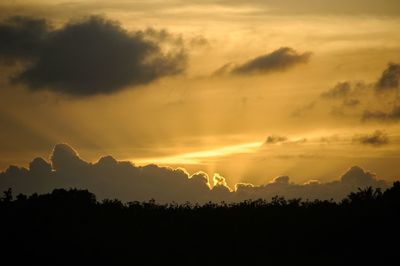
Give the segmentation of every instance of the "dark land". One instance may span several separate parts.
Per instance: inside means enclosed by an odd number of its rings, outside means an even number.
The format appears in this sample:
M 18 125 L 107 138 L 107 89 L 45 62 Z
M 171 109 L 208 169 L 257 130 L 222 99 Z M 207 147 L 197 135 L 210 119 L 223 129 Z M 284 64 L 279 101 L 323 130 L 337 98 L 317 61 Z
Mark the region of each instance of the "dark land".
M 0 203 L 1 248 L 0 259 L 2 265 L 193 265 L 398 265 L 400 250 L 399 226 L 400 218 L 400 182 L 395 182 L 392 187 L 384 191 L 378 189 L 366 188 L 352 193 L 340 202 L 328 201 L 308 201 L 275 197 L 270 201 L 260 200 L 237 203 L 209 203 L 204 205 L 182 204 L 160 205 L 153 201 L 123 203 L 117 200 L 97 201 L 95 195 L 86 190 L 68 189 L 58 189 L 48 194 L 26 196 L 20 194 L 14 198 L 11 190 L 5 191 Z

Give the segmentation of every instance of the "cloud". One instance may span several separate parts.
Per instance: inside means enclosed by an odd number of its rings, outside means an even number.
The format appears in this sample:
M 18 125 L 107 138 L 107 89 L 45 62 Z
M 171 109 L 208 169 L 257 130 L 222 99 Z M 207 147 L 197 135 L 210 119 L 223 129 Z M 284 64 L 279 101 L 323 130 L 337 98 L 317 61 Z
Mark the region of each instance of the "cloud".
M 398 89 L 400 89 L 400 64 L 389 63 L 387 68 L 382 72 L 380 78 L 374 82 L 366 83 L 362 81 L 346 81 L 337 83 L 334 87 L 320 94 L 321 99 L 332 101 L 341 101 L 341 106 L 331 106 L 332 110 L 330 114 L 338 116 L 354 116 L 358 117 L 365 122 L 371 121 L 390 122 L 397 122 L 400 118 L 400 107 L 398 93 Z M 361 107 L 362 105 L 366 109 L 362 110 L 355 108 L 357 107 Z M 300 111 L 295 110 L 295 114 Z
M 345 173 L 340 178 L 342 183 L 346 185 L 350 185 L 356 187 L 374 186 L 374 184 L 376 181 L 376 175 L 373 173 L 366 171 L 364 171 L 361 167 L 357 166 L 353 166 Z
M 350 99 L 345 99 L 351 96 L 356 97 L 358 97 L 367 91 L 371 86 L 361 81 L 353 82 L 347 81 L 343 81 L 345 82 L 338 82 L 335 86 L 328 90 L 322 93 L 321 92 L 321 97 L 325 99 L 333 99 L 333 100 L 337 99 L 341 100 L 344 99 L 344 101 L 349 100 Z M 356 100 L 358 99 L 354 99 L 352 100 Z
M 265 142 L 265 144 L 274 144 L 283 142 L 288 140 L 288 138 L 284 136 L 280 136 L 273 135 L 269 136 L 268 136 Z
M 52 172 L 52 168 L 51 164 L 46 161 L 42 158 L 40 157 L 38 157 L 36 158 L 30 162 L 29 167 L 30 171 L 34 176 L 43 175 L 47 175 L 51 173 Z
M 82 14 L 96 13 L 101 14 L 112 11 L 117 13 L 126 12 L 130 10 L 136 10 L 135 15 L 140 17 L 151 18 L 166 18 L 170 19 L 171 15 L 177 19 L 187 19 L 189 14 L 191 18 L 204 18 L 209 19 L 210 11 L 214 19 L 218 18 L 223 19 L 227 17 L 238 20 L 238 15 L 244 15 L 248 18 L 254 18 L 265 19 L 265 15 L 276 15 L 281 16 L 294 15 L 329 16 L 340 16 L 347 15 L 352 17 L 357 16 L 400 16 L 400 9 L 397 0 L 340 0 L 325 2 L 322 5 L 319 0 L 262 0 L 193 0 L 189 1 L 185 0 L 163 1 L 73 1 L 65 2 L 61 5 L 55 5 L 48 1 L 34 1 L 34 4 L 24 4 L 25 1 L 17 1 L 18 3 L 11 1 L 2 1 L 1 6 L 3 14 L 16 12 L 15 11 L 27 13 L 45 14 L 62 18 Z
M 364 121 L 368 121 L 373 120 L 387 122 L 394 122 L 400 120 L 400 105 L 394 105 L 392 109 L 388 111 L 373 111 L 367 110 L 363 112 L 362 119 Z
M 383 91 L 396 89 L 400 89 L 400 64 L 390 63 L 389 63 L 387 68 L 386 68 L 377 82 L 375 87 L 377 92 Z
M 219 75 L 227 73 L 240 75 L 253 74 L 260 74 L 277 71 L 284 71 L 297 65 L 303 63 L 307 63 L 311 56 L 311 52 L 299 53 L 292 48 L 288 47 L 282 47 L 268 54 L 261 55 L 246 62 L 240 65 L 236 65 L 232 63 L 226 64 L 214 72 L 214 75 Z
M 262 147 L 267 147 L 265 146 L 275 144 L 294 145 L 303 144 L 307 142 L 307 138 L 291 139 L 287 138 L 289 137 L 276 135 L 270 135 L 272 136 L 268 136 L 266 140 L 263 144 Z
M 190 39 L 189 43 L 191 47 L 210 47 L 211 45 L 209 41 L 204 36 L 200 35 L 197 35 Z
M 181 168 L 174 169 L 167 167 L 162 167 L 152 164 L 145 166 L 137 166 L 127 161 L 119 161 L 110 156 L 104 156 L 94 163 L 84 161 L 75 150 L 66 144 L 57 144 L 54 149 L 49 162 L 41 158 L 35 158 L 30 164 L 28 169 L 22 167 L 10 166 L 4 172 L 0 172 L 0 189 L 3 191 L 11 187 L 14 192 L 28 194 L 49 192 L 56 188 L 75 188 L 88 189 L 97 195 L 99 199 L 110 198 L 117 198 L 124 201 L 145 201 L 153 199 L 161 203 L 165 203 L 173 201 L 183 203 L 188 201 L 202 203 L 211 201 L 216 202 L 224 201 L 231 202 L 262 198 L 267 200 L 277 195 L 289 198 L 320 199 L 331 199 L 340 200 L 352 191 L 369 186 L 387 188 L 386 182 L 377 179 L 376 175 L 364 170 L 357 166 L 351 168 L 337 181 L 323 183 L 317 180 L 311 180 L 302 184 L 291 183 L 289 176 L 279 176 L 264 185 L 254 185 L 247 183 L 236 184 L 234 190 L 230 189 L 226 178 L 218 174 L 213 175 L 213 186 L 211 186 L 209 176 L 203 172 L 198 172 L 191 175 Z
M 295 117 L 299 117 L 303 115 L 308 112 L 312 111 L 315 107 L 317 103 L 316 101 L 312 101 L 308 103 L 297 107 L 291 114 L 291 116 Z
M 333 88 L 321 94 L 321 97 L 326 98 L 343 98 L 349 95 L 349 94 L 351 90 L 351 86 L 350 82 L 346 82 L 340 82 L 336 84 Z
M 57 171 L 67 171 L 71 170 L 80 169 L 87 166 L 88 164 L 81 159 L 78 154 L 73 148 L 66 144 L 57 144 L 54 148 L 50 159 L 52 163 L 52 168 Z
M 352 108 L 357 106 L 360 105 L 361 101 L 357 99 L 345 99 L 342 104 L 342 106 L 347 107 L 348 107 Z
M 276 177 L 272 180 L 271 184 L 289 184 L 289 177 L 287 176 L 279 176 L 277 177 Z
M 58 29 L 52 29 L 47 21 L 39 19 L 20 17 L 10 18 L 0 23 L 0 38 L 7 41 L 0 44 L 0 56 L 12 60 L 20 60 L 29 62 L 24 69 L 13 78 L 13 82 L 26 84 L 28 88 L 34 91 L 41 90 L 48 90 L 70 95 L 85 96 L 113 93 L 129 86 L 134 86 L 146 84 L 165 76 L 174 75 L 184 71 L 186 64 L 186 54 L 184 48 L 166 31 L 147 30 L 128 33 L 118 23 L 99 16 L 92 16 L 81 20 L 70 22 Z M 167 51 L 163 49 L 163 42 L 167 42 L 174 48 Z
M 305 182 L 304 185 L 321 185 L 322 184 L 321 181 L 317 180 L 309 180 Z
M 256 7 L 258 11 L 255 15 L 260 14 L 291 15 L 317 15 L 321 16 L 332 15 L 350 15 L 354 16 L 358 15 L 381 16 L 399 16 L 400 12 L 400 8 L 396 0 L 384 0 L 377 2 L 373 0 L 339 0 L 327 2 L 322 4 L 317 0 L 278 0 L 280 1 L 272 0 L 266 0 L 262 1 L 256 0 L 238 0 L 234 1 L 230 0 L 208 0 L 206 1 L 202 0 L 201 3 L 215 3 L 239 7 L 245 6 L 248 7 Z
M 386 133 L 383 132 L 379 130 L 376 130 L 374 133 L 370 134 L 357 135 L 353 137 L 353 142 L 355 143 L 359 143 L 364 145 L 381 146 L 389 143 L 389 139 Z
M 19 16 L 15 16 L 5 20 L 0 23 L 0 36 L 2 40 L 0 43 L 0 60 L 3 61 L 14 62 L 21 59 L 30 59 L 35 57 L 43 50 L 43 44 L 48 36 L 51 29 L 46 20 Z

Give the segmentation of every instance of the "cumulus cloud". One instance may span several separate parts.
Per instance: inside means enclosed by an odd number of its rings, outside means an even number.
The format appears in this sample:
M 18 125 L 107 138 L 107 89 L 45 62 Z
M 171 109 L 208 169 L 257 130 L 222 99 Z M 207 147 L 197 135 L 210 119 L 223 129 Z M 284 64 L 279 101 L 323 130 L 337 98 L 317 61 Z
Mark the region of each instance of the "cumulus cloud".
M 299 53 L 292 48 L 288 47 L 282 47 L 272 52 L 264 55 L 261 55 L 246 62 L 240 65 L 236 65 L 232 63 L 226 64 L 214 72 L 215 75 L 219 75 L 228 73 L 233 74 L 243 75 L 248 74 L 261 74 L 276 71 L 283 71 L 293 67 L 299 64 L 308 62 L 311 56 L 311 52 Z
M 298 184 L 290 183 L 290 179 L 287 176 L 275 178 L 273 182 L 265 185 L 252 187 L 248 186 L 238 186 L 236 192 L 242 198 L 263 198 L 270 199 L 275 196 L 284 196 L 288 198 L 319 199 L 328 199 L 341 200 L 350 192 L 356 190 L 358 188 L 375 187 L 386 188 L 387 186 L 386 181 L 378 180 L 375 174 L 364 170 L 358 166 L 352 167 L 343 174 L 338 181 L 323 183 L 318 180 L 312 180 L 308 181 L 303 184 Z
M 387 68 L 382 72 L 381 76 L 375 83 L 373 87 L 375 91 L 374 99 L 378 106 L 373 109 L 369 107 L 363 112 L 361 117 L 363 122 L 364 121 L 396 122 L 400 120 L 400 106 L 398 92 L 400 88 L 400 64 L 389 63 Z
M 184 48 L 166 31 L 147 30 L 129 33 L 116 22 L 97 16 L 92 16 L 82 20 L 70 22 L 58 29 L 52 29 L 47 21 L 40 19 L 20 17 L 10 18 L 0 23 L 0 38 L 3 40 L 0 45 L 0 57 L 10 60 L 21 60 L 28 63 L 25 68 L 13 78 L 13 82 L 24 83 L 30 90 L 49 90 L 75 96 L 84 96 L 113 93 L 128 86 L 135 86 L 149 83 L 159 78 L 180 73 L 185 70 L 186 60 L 186 54 Z M 163 42 L 169 42 L 169 46 L 176 48 L 167 51 L 163 50 Z
M 80 158 L 77 152 L 73 148 L 66 144 L 59 144 L 54 147 L 54 148 L 50 159 L 52 164 L 52 168 L 57 171 L 66 171 L 80 169 L 86 167 L 88 164 Z M 103 158 L 98 162 L 102 163 L 104 159 Z
M 390 63 L 389 63 L 387 68 L 386 68 L 377 82 L 375 87 L 377 91 L 383 91 L 396 89 L 400 89 L 400 64 Z
M 162 203 L 173 202 L 191 202 L 204 203 L 209 201 L 218 202 L 222 201 L 231 202 L 262 198 L 267 200 L 277 195 L 289 198 L 320 199 L 331 199 L 340 200 L 353 190 L 370 186 L 375 187 L 386 188 L 387 184 L 383 181 L 377 179 L 376 175 L 357 166 L 351 168 L 343 174 L 340 180 L 326 183 L 315 180 L 311 180 L 303 184 L 297 184 L 290 182 L 289 176 L 279 176 L 264 185 L 255 185 L 247 183 L 237 183 L 234 190 L 229 188 L 226 178 L 218 174 L 213 175 L 213 186 L 211 186 L 209 176 L 203 172 L 198 172 L 191 175 L 181 168 L 174 169 L 155 165 L 137 166 L 127 161 L 119 161 L 110 156 L 103 157 L 94 163 L 83 160 L 75 150 L 66 144 L 57 144 L 54 149 L 49 162 L 42 158 L 35 158 L 30 164 L 28 169 L 22 167 L 10 166 L 4 172 L 0 172 L 0 189 L 5 190 L 11 187 L 15 193 L 23 193 L 27 194 L 48 192 L 56 188 L 77 188 L 88 189 L 97 195 L 100 199 L 109 198 L 116 198 L 126 201 L 146 201 L 152 199 Z
M 376 174 L 366 171 L 360 167 L 358 166 L 353 166 L 345 173 L 341 176 L 341 182 L 346 185 L 349 185 L 357 187 L 374 186 L 376 181 Z
M 380 78 L 373 82 L 368 83 L 361 81 L 350 81 L 340 82 L 330 89 L 321 93 L 320 95 L 320 99 L 328 100 L 334 102 L 342 101 L 341 105 L 337 106 L 331 106 L 332 110 L 331 114 L 336 115 L 345 116 L 349 114 L 352 116 L 358 116 L 364 122 L 370 121 L 391 122 L 396 122 L 400 120 L 400 108 L 398 90 L 400 87 L 400 64 L 389 63 L 387 68 L 382 72 Z M 356 109 L 356 107 L 364 107 L 364 110 Z
M 289 177 L 287 176 L 277 176 L 279 177 L 275 177 L 271 182 L 273 184 L 289 184 Z
M 355 143 L 359 143 L 364 145 L 381 146 L 389 143 L 389 138 L 386 133 L 379 130 L 377 130 L 371 134 L 367 134 L 357 135 L 353 137 L 353 142 Z

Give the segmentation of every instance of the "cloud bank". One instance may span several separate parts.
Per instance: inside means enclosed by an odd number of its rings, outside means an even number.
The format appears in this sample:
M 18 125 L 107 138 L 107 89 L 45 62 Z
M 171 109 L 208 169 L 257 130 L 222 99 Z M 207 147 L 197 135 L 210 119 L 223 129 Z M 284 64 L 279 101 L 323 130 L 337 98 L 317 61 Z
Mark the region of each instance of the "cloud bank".
M 77 21 L 72 21 L 60 28 L 53 29 L 48 21 L 42 19 L 22 17 L 12 17 L 0 22 L 0 37 L 2 41 L 0 45 L 0 61 L 22 61 L 26 63 L 25 68 L 13 78 L 13 82 L 26 84 L 33 91 L 46 89 L 64 94 L 79 96 L 87 96 L 99 94 L 109 94 L 120 90 L 128 86 L 134 86 L 146 84 L 165 76 L 173 75 L 183 72 L 186 66 L 186 54 L 184 48 L 165 31 L 159 33 L 154 30 L 140 31 L 129 33 L 121 27 L 118 23 L 99 16 L 93 16 Z M 162 46 L 166 40 L 174 48 L 165 51 Z
M 289 198 L 318 199 L 330 199 L 341 200 L 351 191 L 368 186 L 386 188 L 386 182 L 377 179 L 376 175 L 357 166 L 352 167 L 337 181 L 322 183 L 317 180 L 311 180 L 303 184 L 291 184 L 289 176 L 281 176 L 274 179 L 264 185 L 258 186 L 246 183 L 237 183 L 234 190 L 227 186 L 227 180 L 222 176 L 216 173 L 212 179 L 213 184 L 211 185 L 209 176 L 204 172 L 200 172 L 190 175 L 183 169 L 175 169 L 154 165 L 138 166 L 126 161 L 118 161 L 110 156 L 103 157 L 94 163 L 87 162 L 81 158 L 75 150 L 66 144 L 57 144 L 54 149 L 49 162 L 42 158 L 35 158 L 30 164 L 28 169 L 22 167 L 12 166 L 0 173 L 0 189 L 5 190 L 11 187 L 15 193 L 23 193 L 27 194 L 48 192 L 56 188 L 77 188 L 88 189 L 97 195 L 100 199 L 109 198 L 116 198 L 126 201 L 146 201 L 152 199 L 162 203 L 171 202 L 193 202 L 204 203 L 209 201 L 218 202 L 222 201 L 231 202 L 262 198 L 267 200 L 277 195 Z

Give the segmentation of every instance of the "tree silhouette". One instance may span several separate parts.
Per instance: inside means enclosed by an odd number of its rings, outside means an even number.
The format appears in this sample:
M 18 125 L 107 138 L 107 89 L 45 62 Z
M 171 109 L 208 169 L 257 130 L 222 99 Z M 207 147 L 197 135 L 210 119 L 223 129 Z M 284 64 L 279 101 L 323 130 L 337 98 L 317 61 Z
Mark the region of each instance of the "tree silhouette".
M 12 190 L 13 189 L 9 188 L 7 190 L 3 192 L 4 195 L 2 199 L 0 199 L 4 202 L 11 202 L 13 198 L 12 194 Z
M 170 264 L 177 265 L 214 265 L 218 264 L 265 265 L 398 265 L 397 245 L 393 244 L 400 236 L 398 226 L 400 219 L 400 182 L 395 182 L 392 187 L 384 191 L 368 187 L 351 193 L 341 202 L 315 200 L 316 201 L 303 201 L 299 199 L 287 199 L 277 196 L 270 201 L 263 199 L 246 201 L 235 203 L 216 203 L 212 202 L 202 205 L 189 203 L 181 204 L 174 203 L 161 205 L 153 201 L 124 203 L 116 199 L 97 201 L 95 195 L 86 190 L 68 189 L 57 189 L 47 194 L 18 195 L 14 201 L 11 189 L 7 190 L 0 202 L 1 253 L 3 262 L 10 262 L 14 264 L 53 265 L 132 265 L 137 264 L 160 265 Z

